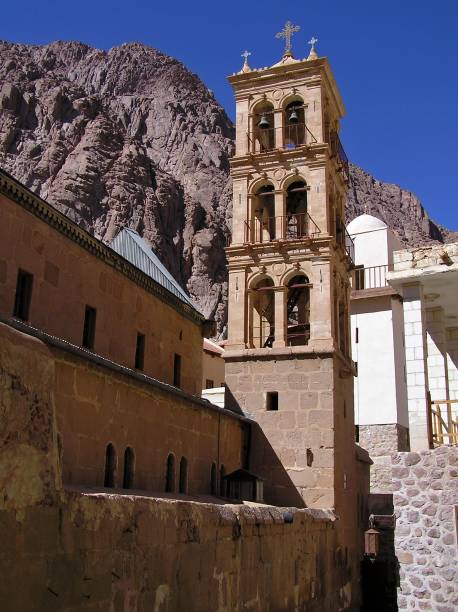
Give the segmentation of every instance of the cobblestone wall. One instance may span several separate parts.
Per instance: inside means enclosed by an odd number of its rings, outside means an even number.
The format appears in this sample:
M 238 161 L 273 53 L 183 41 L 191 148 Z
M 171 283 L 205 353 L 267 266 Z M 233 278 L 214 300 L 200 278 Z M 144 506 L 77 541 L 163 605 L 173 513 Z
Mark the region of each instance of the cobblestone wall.
M 443 446 L 434 450 L 415 453 L 398 453 L 392 456 L 392 467 L 394 498 L 394 508 L 397 519 L 395 535 L 395 548 L 400 567 L 400 585 L 398 599 L 399 610 L 430 610 L 440 612 L 455 612 L 458 608 L 458 569 L 456 510 L 458 503 L 458 448 Z
M 370 469 L 370 485 L 372 493 L 388 493 L 392 492 L 392 475 L 391 456 L 393 452 L 409 450 L 409 438 L 408 429 L 399 424 L 393 423 L 394 424 L 372 425 L 359 425 L 359 445 L 368 451 L 373 463 Z

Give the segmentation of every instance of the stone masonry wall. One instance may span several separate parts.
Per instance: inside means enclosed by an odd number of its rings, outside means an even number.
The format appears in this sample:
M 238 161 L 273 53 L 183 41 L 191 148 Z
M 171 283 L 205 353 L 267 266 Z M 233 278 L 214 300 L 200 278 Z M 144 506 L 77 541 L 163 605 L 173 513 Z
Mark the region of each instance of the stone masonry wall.
M 394 498 L 394 508 L 397 519 L 395 534 L 395 545 L 396 555 L 400 564 L 400 586 L 398 598 L 399 610 L 431 610 L 435 612 L 455 612 L 458 608 L 458 565 L 457 542 L 458 472 L 458 448 L 442 446 L 433 450 L 427 451 L 394 454 L 392 467 Z
M 2 324 L 0 328 L 0 435 L 0 608 L 13 612 L 57 611 L 168 612 L 235 612 L 249 609 L 256 612 L 306 609 L 310 612 L 333 612 L 358 609 L 358 577 L 348 563 L 347 552 L 339 543 L 339 523 L 329 511 L 248 505 L 203 504 L 188 500 L 169 500 L 137 495 L 67 490 L 61 484 L 61 455 L 55 415 L 56 399 L 52 391 L 55 378 L 53 352 L 38 340 Z
M 392 453 L 399 451 L 409 451 L 409 437 L 407 428 L 397 423 L 392 424 L 374 425 L 363 425 L 359 426 L 359 442 L 362 448 L 368 451 L 373 463 L 370 469 L 370 483 L 371 493 L 387 493 L 392 492 L 392 476 L 391 457 Z

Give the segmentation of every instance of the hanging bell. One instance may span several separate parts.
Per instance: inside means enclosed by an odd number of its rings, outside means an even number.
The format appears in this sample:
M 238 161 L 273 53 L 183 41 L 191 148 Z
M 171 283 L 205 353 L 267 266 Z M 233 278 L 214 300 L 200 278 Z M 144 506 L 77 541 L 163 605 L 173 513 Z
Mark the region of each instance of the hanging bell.
M 299 118 L 295 108 L 294 107 L 289 117 L 289 122 L 292 123 L 298 123 Z
M 270 126 L 265 113 L 263 113 L 259 122 L 258 127 L 262 129 L 268 129 Z

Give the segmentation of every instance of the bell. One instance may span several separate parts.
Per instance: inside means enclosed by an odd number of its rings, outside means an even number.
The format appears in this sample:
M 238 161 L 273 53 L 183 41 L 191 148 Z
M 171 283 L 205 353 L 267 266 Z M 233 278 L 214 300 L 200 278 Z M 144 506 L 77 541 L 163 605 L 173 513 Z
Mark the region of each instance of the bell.
M 298 123 L 299 118 L 295 108 L 294 110 L 294 107 L 289 117 L 289 122 L 292 123 Z
M 264 112 L 261 117 L 260 121 L 258 125 L 261 129 L 266 129 L 270 127 L 270 125 Z

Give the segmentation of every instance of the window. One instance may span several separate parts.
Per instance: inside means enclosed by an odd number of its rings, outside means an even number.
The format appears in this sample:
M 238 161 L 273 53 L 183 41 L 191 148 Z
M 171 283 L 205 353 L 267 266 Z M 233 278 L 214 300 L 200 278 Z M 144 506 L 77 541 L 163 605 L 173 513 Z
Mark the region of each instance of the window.
M 360 429 L 359 425 L 355 425 L 355 442 L 359 443 L 360 439 Z
M 174 358 L 174 364 L 173 381 L 173 385 L 176 387 L 180 387 L 181 381 L 181 356 L 175 353 Z
M 206 379 L 206 389 L 210 389 L 214 388 L 214 381 L 210 379 Z
M 173 453 L 169 453 L 167 460 L 166 471 L 166 475 L 165 492 L 175 492 L 175 458 Z
M 288 283 L 288 288 L 286 297 L 287 303 L 287 342 L 288 346 L 306 345 L 310 338 L 310 284 L 308 278 L 302 275 L 295 275 Z
M 144 369 L 144 364 L 145 342 L 145 334 L 137 333 L 136 347 L 135 358 L 135 369 L 142 370 Z
M 226 480 L 225 482 L 226 471 L 224 465 L 220 465 L 220 484 L 219 482 L 220 489 L 220 494 L 221 498 L 226 496 Z
M 124 458 L 123 488 L 126 489 L 132 488 L 134 479 L 134 452 L 131 447 L 127 447 L 125 451 Z
M 33 275 L 20 269 L 18 272 L 16 290 L 14 307 L 13 316 L 26 322 L 29 318 L 30 305 L 32 295 Z
M 255 348 L 271 348 L 275 339 L 275 312 L 274 283 L 271 278 L 263 278 L 252 286 L 250 305 L 252 313 L 250 335 L 250 343 Z
M 96 317 L 96 309 L 90 306 L 86 305 L 85 310 L 85 314 L 83 334 L 83 341 L 82 343 L 83 347 L 90 349 L 94 348 L 95 335 Z
M 211 495 L 216 495 L 217 493 L 216 472 L 216 464 L 212 463 L 211 469 L 210 480 L 210 489 Z
M 115 479 L 116 457 L 115 447 L 111 443 L 107 445 L 106 451 L 105 466 L 104 487 L 113 488 L 115 485 Z
M 183 493 L 183 494 L 187 493 L 188 485 L 188 463 L 186 458 L 182 457 L 180 461 L 179 485 L 179 493 Z
M 267 392 L 266 395 L 266 410 L 271 411 L 278 411 L 278 392 Z

